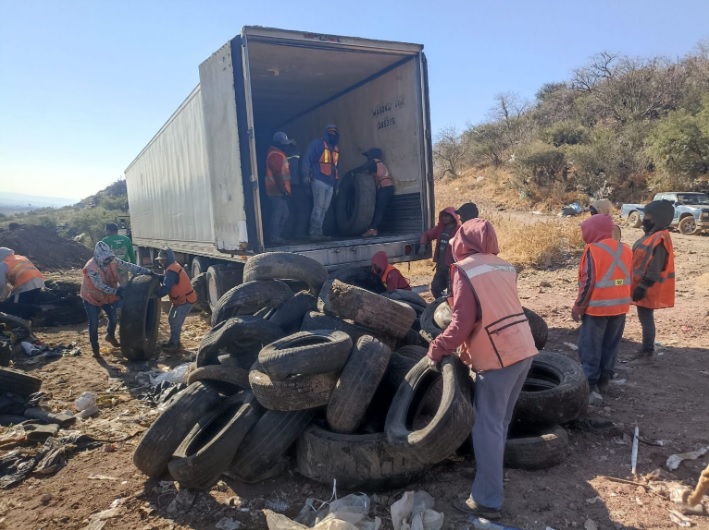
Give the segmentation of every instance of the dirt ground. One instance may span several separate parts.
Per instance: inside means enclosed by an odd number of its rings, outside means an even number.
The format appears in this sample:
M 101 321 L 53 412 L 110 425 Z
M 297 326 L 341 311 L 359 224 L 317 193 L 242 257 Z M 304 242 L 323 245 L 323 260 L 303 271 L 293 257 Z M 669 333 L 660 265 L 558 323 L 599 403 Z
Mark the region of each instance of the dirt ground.
M 46 227 L 35 225 L 22 225 L 12 224 L 7 228 L 0 228 L 0 245 L 13 249 L 16 254 L 26 256 L 38 268 L 43 272 L 51 270 L 58 271 L 74 268 L 82 268 L 89 259 L 93 256 L 93 252 L 85 246 L 77 242 L 59 237 L 56 232 Z
M 569 429 L 571 447 L 569 459 L 552 469 L 537 471 L 506 470 L 506 497 L 502 522 L 511 527 L 530 529 L 649 529 L 676 528 L 670 511 L 679 509 L 671 500 L 671 492 L 680 486 L 693 487 L 709 456 L 683 461 L 675 472 L 666 468 L 668 456 L 709 446 L 709 236 L 684 236 L 674 233 L 677 274 L 677 307 L 656 312 L 659 356 L 652 366 L 627 363 L 639 346 L 640 328 L 635 311 L 630 312 L 620 353 L 618 376 L 601 405 L 589 408 L 587 419 Z M 18 361 L 18 366 L 41 378 L 53 410 L 73 409 L 73 401 L 86 390 L 99 394 L 101 413 L 95 418 L 78 421 L 76 428 L 105 441 L 100 448 L 73 453 L 64 468 L 50 476 L 33 476 L 0 494 L 0 529 L 214 529 L 225 518 L 232 518 L 246 529 L 266 529 L 262 508 L 268 507 L 292 517 L 300 511 L 307 497 L 329 500 L 333 486 L 315 483 L 292 472 L 253 486 L 230 481 L 218 483 L 209 493 L 179 494 L 173 483 L 148 480 L 132 465 L 131 456 L 140 434 L 155 416 L 151 409 L 129 393 L 143 383 L 137 374 L 151 367 L 143 363 L 126 363 L 118 350 L 104 344 L 100 361 L 92 358 L 84 325 L 36 330 L 36 335 L 49 344 L 77 342 L 85 353 L 35 365 Z M 550 327 L 548 348 L 574 357 L 577 328 L 569 313 L 576 291 L 575 263 L 544 270 L 523 270 L 519 282 L 523 304 L 545 317 Z M 445 514 L 445 529 L 469 528 L 464 517 L 452 508 L 453 499 L 467 497 L 475 465 L 471 457 L 456 457 L 434 467 L 419 483 L 372 497 L 373 512 L 384 519 L 383 528 L 392 528 L 388 507 L 407 490 L 424 489 L 436 499 L 435 509 Z M 190 360 L 209 324 L 193 313 L 189 318 L 182 339 L 189 352 L 158 358 L 157 366 L 164 370 Z M 636 476 L 631 473 L 631 440 L 636 425 L 644 442 L 639 447 Z M 688 515 L 695 528 L 709 528 L 709 517 Z M 625 228 L 623 237 L 630 243 L 642 234 L 640 230 Z M 167 326 L 163 315 L 160 340 L 167 339 Z M 414 284 L 427 284 L 428 278 L 416 275 Z M 95 514 L 116 507 L 101 519 Z

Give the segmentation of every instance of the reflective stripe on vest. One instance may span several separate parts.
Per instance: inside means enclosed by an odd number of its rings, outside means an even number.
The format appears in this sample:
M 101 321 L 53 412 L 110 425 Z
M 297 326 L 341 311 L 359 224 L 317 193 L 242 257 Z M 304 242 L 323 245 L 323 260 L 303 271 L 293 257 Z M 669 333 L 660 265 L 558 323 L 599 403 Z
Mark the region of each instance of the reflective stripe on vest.
M 389 264 L 383 272 L 380 279 L 386 288 L 387 286 L 387 278 L 390 272 L 396 270 L 399 272 L 395 267 Z M 400 273 L 400 278 L 404 280 L 405 285 L 402 288 L 398 285 L 394 287 L 397 289 L 410 289 L 410 284 L 409 280 Z
M 8 281 L 13 287 L 15 289 L 33 279 L 38 278 L 45 279 L 39 270 L 33 265 L 29 259 L 23 256 L 15 254 L 13 254 L 6 257 L 3 261 L 7 264 L 8 268 L 7 277 Z
M 460 349 L 460 359 L 475 371 L 495 370 L 509 366 L 538 353 L 529 325 L 517 293 L 516 280 L 516 270 L 512 265 L 493 255 L 487 254 L 475 254 L 453 265 L 466 275 L 470 282 L 481 309 L 481 320 L 477 323 L 473 332 Z
M 97 272 L 106 285 L 113 288 L 117 288 L 119 280 L 117 266 L 115 262 L 110 263 L 107 268 L 100 268 L 94 258 L 87 262 L 82 271 L 83 275 L 82 284 L 80 290 L 80 298 L 95 306 L 99 306 L 112 303 L 118 300 L 117 296 L 112 294 L 106 293 L 95 286 L 89 277 L 89 272 Z
M 196 294 L 193 289 L 189 278 L 183 268 L 178 263 L 174 262 L 166 268 L 166 270 L 175 272 L 178 276 L 178 281 L 170 288 L 169 295 L 170 301 L 177 306 L 185 304 L 187 302 L 193 304 L 196 302 L 197 298 Z
M 281 196 L 283 193 L 277 182 L 277 178 L 281 179 L 286 192 L 289 194 L 291 193 L 291 180 L 289 163 L 285 153 L 281 150 L 273 146 L 270 146 L 266 158 L 266 174 L 265 183 L 267 196 Z M 281 159 L 281 172 L 279 176 L 274 175 L 268 162 L 273 155 Z
M 339 158 L 339 147 L 335 146 L 331 151 L 326 141 L 323 140 L 323 151 L 319 161 L 321 173 L 326 176 L 333 176 L 333 167 L 335 180 L 339 178 L 338 168 Z
M 667 262 L 664 269 L 660 273 L 660 278 L 646 290 L 646 297 L 632 304 L 642 307 L 654 309 L 674 307 L 675 291 L 675 274 L 673 244 L 668 230 L 661 230 L 644 238 L 641 243 L 636 245 L 633 251 L 632 289 L 638 286 L 647 271 L 655 249 L 661 244 L 665 247 L 667 254 Z
M 374 159 L 376 163 L 376 173 L 374 176 L 375 183 L 378 188 L 390 186 L 393 186 L 393 180 L 390 175 L 388 169 L 384 163 L 377 159 Z M 386 181 L 388 181 L 388 184 L 382 184 Z
M 593 270 L 595 281 L 586 313 L 593 316 L 613 316 L 628 313 L 631 300 L 630 294 L 631 276 L 629 271 L 632 264 L 632 253 L 628 246 L 613 239 L 606 239 L 601 241 L 587 245 L 579 267 L 579 275 L 586 270 L 588 255 L 592 256 Z

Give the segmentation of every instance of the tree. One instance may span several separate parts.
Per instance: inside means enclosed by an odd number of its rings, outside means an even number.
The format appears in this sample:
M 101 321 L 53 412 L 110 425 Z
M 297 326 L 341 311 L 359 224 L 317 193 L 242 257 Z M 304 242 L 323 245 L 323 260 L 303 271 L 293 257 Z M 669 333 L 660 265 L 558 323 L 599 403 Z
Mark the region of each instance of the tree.
M 433 147 L 433 158 L 434 164 L 443 170 L 443 176 L 449 173 L 455 178 L 460 177 L 459 173 L 462 169 L 462 165 L 469 153 L 471 148 L 467 135 L 460 135 L 455 126 L 450 126 L 441 130 Z

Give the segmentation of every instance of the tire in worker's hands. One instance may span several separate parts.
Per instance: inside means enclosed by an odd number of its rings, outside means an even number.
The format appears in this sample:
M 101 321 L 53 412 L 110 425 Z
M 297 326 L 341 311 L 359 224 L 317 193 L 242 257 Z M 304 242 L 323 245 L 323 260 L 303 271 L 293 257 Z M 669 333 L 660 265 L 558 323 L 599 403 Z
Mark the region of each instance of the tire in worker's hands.
M 124 288 L 125 287 L 119 286 L 116 291 L 116 295 L 119 299 L 122 298 L 123 298 Z

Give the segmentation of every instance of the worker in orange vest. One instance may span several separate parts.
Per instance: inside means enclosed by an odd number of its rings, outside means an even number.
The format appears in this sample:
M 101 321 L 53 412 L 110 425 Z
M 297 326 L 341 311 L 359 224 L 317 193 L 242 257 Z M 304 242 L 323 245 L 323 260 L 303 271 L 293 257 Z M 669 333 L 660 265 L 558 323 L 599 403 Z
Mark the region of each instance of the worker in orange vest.
M 311 239 L 316 240 L 328 239 L 323 233 L 323 223 L 333 197 L 336 192 L 339 179 L 339 132 L 335 124 L 327 124 L 322 137 L 312 140 L 308 146 L 302 166 L 304 181 L 311 184 L 313 199 L 313 207 L 310 220 L 309 234 Z
M 401 273 L 397 268 L 389 264 L 388 257 L 384 251 L 379 251 L 372 256 L 371 261 L 371 269 L 373 274 L 378 277 L 383 284 L 387 292 L 391 292 L 399 289 L 408 290 L 412 290 L 409 282 Z
M 292 191 L 291 186 L 291 177 L 288 159 L 284 149 L 291 143 L 285 132 L 278 131 L 274 135 L 272 144 L 267 151 L 266 162 L 266 172 L 265 185 L 270 207 L 269 239 L 272 244 L 284 244 L 282 236 L 284 228 L 289 216 L 289 209 L 288 202 Z
M 45 278 L 42 274 L 32 263 L 29 259 L 24 256 L 16 254 L 14 250 L 6 247 L 0 247 L 0 295 L 5 292 L 7 287 L 11 285 L 11 289 L 7 297 L 7 302 L 26 304 L 34 304 L 38 302 L 41 289 L 44 287 Z
M 381 160 L 383 154 L 381 149 L 377 148 L 371 148 L 361 154 L 367 157 L 367 162 L 361 167 L 371 174 L 375 184 L 376 190 L 375 208 L 372 220 L 367 231 L 362 234 L 362 237 L 376 237 L 379 233 L 379 227 L 386 211 L 387 207 L 395 192 L 394 181 L 387 167 Z
M 579 356 L 591 390 L 591 401 L 596 402 L 601 401 L 613 376 L 618 350 L 631 300 L 631 280 L 632 252 L 627 245 L 613 238 L 613 221 L 610 215 L 592 215 L 581 224 L 582 236 L 586 244 L 578 270 L 578 295 L 572 309 L 572 317 L 575 322 L 582 322 L 578 340 Z
M 477 469 L 470 496 L 455 505 L 461 511 L 489 519 L 499 519 L 504 498 L 503 465 L 507 433 L 514 407 L 532 363 L 532 359 L 538 352 L 518 295 L 516 283 L 517 275 L 514 266 L 498 257 L 499 249 L 495 230 L 487 220 L 473 218 L 462 225 L 450 242 L 454 262 L 450 270 L 452 320 L 443 332 L 431 342 L 427 354 L 430 363 L 434 365 L 445 356 L 457 354 L 463 362 L 475 372 L 474 423 L 472 434 L 475 455 L 484 455 L 476 461 Z
M 176 262 L 172 249 L 166 248 L 159 252 L 157 260 L 165 272 L 161 286 L 155 294 L 160 297 L 168 294 L 172 304 L 168 317 L 168 321 L 170 329 L 170 339 L 161 345 L 165 351 L 178 351 L 182 349 L 181 340 L 181 332 L 184 321 L 197 300 L 197 296 L 192 287 L 190 279 L 180 264 Z
M 668 229 L 674 215 L 674 205 L 670 202 L 665 200 L 651 201 L 645 208 L 642 226 L 645 234 L 633 244 L 632 285 L 632 301 L 636 306 L 642 330 L 642 346 L 637 359 L 643 361 L 654 360 L 656 330 L 654 320 L 654 310 L 673 307 L 675 296 L 675 274 L 673 244 Z

